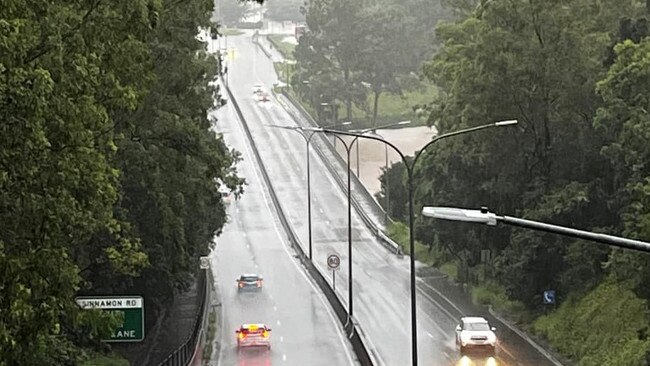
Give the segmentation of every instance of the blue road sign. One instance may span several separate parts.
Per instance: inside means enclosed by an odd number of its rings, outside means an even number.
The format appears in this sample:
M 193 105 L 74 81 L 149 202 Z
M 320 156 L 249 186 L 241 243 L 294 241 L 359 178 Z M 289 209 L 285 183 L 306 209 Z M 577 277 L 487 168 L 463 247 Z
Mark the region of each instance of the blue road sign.
M 556 300 L 555 295 L 555 290 L 545 290 L 543 296 L 543 300 L 544 304 L 555 304 Z

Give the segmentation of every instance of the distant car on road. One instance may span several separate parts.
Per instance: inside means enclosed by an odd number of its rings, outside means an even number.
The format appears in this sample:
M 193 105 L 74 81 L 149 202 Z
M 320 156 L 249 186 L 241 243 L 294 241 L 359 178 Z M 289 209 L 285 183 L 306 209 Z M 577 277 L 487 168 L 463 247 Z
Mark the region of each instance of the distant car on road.
M 266 102 L 270 101 L 270 97 L 268 93 L 264 92 L 257 94 L 258 98 L 258 101 L 262 102 Z
M 263 86 L 260 84 L 255 84 L 253 87 L 253 94 L 259 95 L 260 94 L 264 92 Z
M 226 205 L 230 204 L 232 199 L 231 198 L 232 195 L 230 189 L 224 185 L 221 185 L 218 189 L 220 196 L 221 194 L 222 202 Z
M 269 350 L 271 349 L 270 336 L 271 329 L 264 324 L 260 323 L 254 324 L 242 324 L 240 328 L 235 331 L 237 335 L 237 349 L 239 350 L 245 347 L 264 347 Z
M 496 328 L 490 326 L 487 320 L 482 317 L 463 317 L 460 319 L 460 323 L 456 328 L 456 343 L 460 348 L 461 355 L 464 355 L 470 352 L 485 352 L 491 355 L 495 355 L 497 346 Z
M 262 290 L 263 280 L 262 276 L 255 274 L 242 274 L 237 280 L 238 292 L 246 291 L 251 290 L 258 291 Z

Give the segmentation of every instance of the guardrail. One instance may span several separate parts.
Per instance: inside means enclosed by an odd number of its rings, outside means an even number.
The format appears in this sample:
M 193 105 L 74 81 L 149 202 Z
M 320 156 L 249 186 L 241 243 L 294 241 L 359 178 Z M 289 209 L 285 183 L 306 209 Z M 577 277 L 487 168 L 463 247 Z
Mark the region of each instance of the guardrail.
M 361 336 L 361 332 L 353 322 L 349 322 L 347 309 L 339 299 L 323 275 L 309 259 L 305 253 L 299 240 L 287 218 L 273 187 L 272 183 L 258 150 L 247 123 L 240 108 L 229 87 L 226 87 L 229 99 L 234 108 L 241 123 L 261 172 L 262 177 L 267 187 L 272 202 L 277 212 L 280 222 L 288 236 L 289 241 L 298 254 L 298 257 L 330 303 L 339 320 L 348 333 L 348 337 L 359 362 L 363 365 L 374 365 L 373 357 L 366 347 Z
M 206 316 L 207 310 L 207 302 L 210 295 L 210 289 L 207 277 L 206 270 L 202 270 L 199 276 L 197 285 L 198 295 L 202 300 L 199 310 L 197 312 L 196 320 L 193 332 L 183 344 L 175 350 L 164 360 L 157 366 L 184 366 L 196 364 L 198 354 L 198 361 L 202 355 L 200 351 L 203 342 L 198 341 L 205 341 L 205 334 L 206 324 L 208 317 Z
M 377 225 L 373 219 L 369 217 L 362 206 L 356 198 L 352 194 L 351 202 L 358 214 L 369 229 L 380 239 L 380 243 L 389 250 L 398 255 L 403 255 L 402 251 L 398 244 L 396 243 L 385 234 L 383 229 Z M 372 205 L 371 209 L 375 210 L 375 213 L 381 216 L 385 213 L 382 207 L 376 201 L 357 177 L 352 174 L 351 178 L 353 182 L 352 185 L 357 187 L 356 191 L 364 196 L 366 201 Z M 321 149 L 316 146 L 318 144 L 311 144 L 315 147 L 314 149 L 319 155 L 326 166 L 343 192 L 347 194 L 347 184 L 339 172 L 333 165 L 329 158 L 327 159 Z M 314 127 L 318 127 L 318 125 L 308 112 L 288 93 L 282 89 L 282 95 L 301 113 L 303 118 Z M 336 158 L 339 164 L 347 169 L 347 164 L 335 149 L 331 142 L 322 133 L 319 137 L 322 144 L 326 146 Z M 300 120 L 300 116 L 296 116 L 292 111 L 288 110 L 296 120 Z

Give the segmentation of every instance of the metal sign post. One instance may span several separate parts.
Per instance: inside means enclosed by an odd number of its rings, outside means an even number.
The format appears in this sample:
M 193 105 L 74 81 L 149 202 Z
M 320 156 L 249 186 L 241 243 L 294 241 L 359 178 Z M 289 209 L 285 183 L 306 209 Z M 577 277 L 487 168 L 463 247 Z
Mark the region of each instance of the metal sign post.
M 332 271 L 332 278 L 333 288 L 334 292 L 336 290 L 335 283 L 335 275 L 336 271 L 340 269 L 340 257 L 337 253 L 332 253 L 327 255 L 327 264 L 328 268 Z

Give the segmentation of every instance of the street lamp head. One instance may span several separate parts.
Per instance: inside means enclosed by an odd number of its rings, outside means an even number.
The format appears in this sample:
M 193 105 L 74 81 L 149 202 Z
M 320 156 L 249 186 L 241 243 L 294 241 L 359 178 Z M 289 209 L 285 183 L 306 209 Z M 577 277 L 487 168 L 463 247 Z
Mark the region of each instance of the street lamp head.
M 353 123 L 350 121 L 344 121 L 339 124 L 343 126 L 351 125 Z
M 411 123 L 411 121 L 409 120 L 404 120 L 406 121 L 401 121 L 396 124 L 398 125 L 407 125 Z
M 264 126 L 268 127 L 277 128 L 293 130 L 301 129 L 300 127 L 296 126 L 287 126 L 279 125 L 265 124 Z
M 518 120 L 514 119 L 512 120 L 506 120 L 500 121 L 495 123 L 495 126 L 503 126 L 514 125 L 518 124 Z
M 449 207 L 423 207 L 422 212 L 423 215 L 429 217 L 446 220 L 479 223 L 486 224 L 490 226 L 495 226 L 497 222 L 496 214 L 488 211 L 486 207 L 479 210 L 471 210 Z

